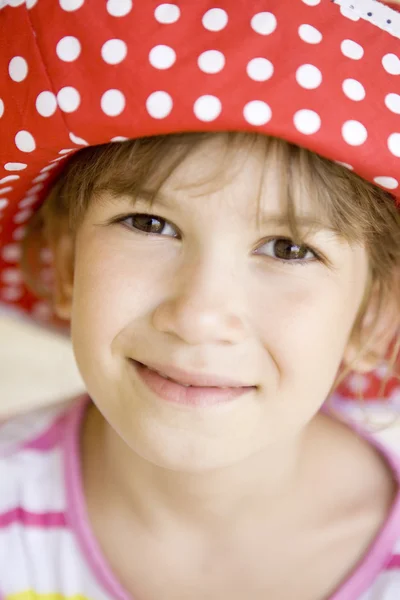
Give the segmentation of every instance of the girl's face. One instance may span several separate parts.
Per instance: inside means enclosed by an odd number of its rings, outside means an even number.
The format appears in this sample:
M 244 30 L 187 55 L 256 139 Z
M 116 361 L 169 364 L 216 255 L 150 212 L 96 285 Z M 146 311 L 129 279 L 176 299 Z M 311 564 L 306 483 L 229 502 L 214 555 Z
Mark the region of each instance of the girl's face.
M 310 235 L 300 253 L 283 238 L 290 236 L 287 226 L 274 221 L 282 212 L 275 165 L 266 163 L 261 145 L 256 145 L 249 154 L 243 147 L 230 157 L 228 170 L 222 171 L 222 138 L 216 137 L 190 154 L 164 185 L 160 196 L 150 209 L 146 200 L 139 200 L 134 207 L 129 196 L 93 204 L 87 212 L 76 238 L 73 291 L 70 309 L 72 340 L 77 363 L 89 394 L 111 426 L 137 454 L 154 463 L 174 470 L 199 471 L 236 463 L 264 449 L 295 438 L 324 402 L 336 377 L 365 289 L 368 265 L 365 248 L 350 246 L 326 228 Z M 186 407 L 163 400 L 145 384 L 129 358 L 167 371 L 172 366 L 194 374 L 220 376 L 254 388 L 232 401 L 209 407 Z M 312 209 L 306 196 L 297 211 L 304 215 Z M 154 221 L 142 217 L 128 217 L 129 213 L 154 214 Z M 154 234 L 142 233 L 152 222 Z M 260 184 L 262 170 L 267 170 L 261 191 Z M 256 220 L 259 208 L 264 218 Z

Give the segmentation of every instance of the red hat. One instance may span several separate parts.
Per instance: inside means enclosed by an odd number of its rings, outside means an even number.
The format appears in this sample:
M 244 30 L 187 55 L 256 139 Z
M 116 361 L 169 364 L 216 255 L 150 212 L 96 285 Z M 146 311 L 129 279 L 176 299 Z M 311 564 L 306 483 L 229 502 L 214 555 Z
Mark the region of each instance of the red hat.
M 43 301 L 39 301 L 25 285 L 19 268 L 20 244 L 28 218 L 37 210 L 68 157 L 84 146 L 101 144 L 129 138 L 177 132 L 237 130 L 254 131 L 276 136 L 346 165 L 349 169 L 393 194 L 394 203 L 400 203 L 400 13 L 375 0 L 219 0 L 215 5 L 207 0 L 162 2 L 162 0 L 0 0 L 0 304 L 49 328 L 64 326 Z M 365 398 L 376 396 L 379 372 L 364 378 Z M 400 396 L 399 388 L 393 383 L 386 393 Z M 350 379 L 341 390 L 352 395 Z M 49 254 L 43 253 L 44 267 Z

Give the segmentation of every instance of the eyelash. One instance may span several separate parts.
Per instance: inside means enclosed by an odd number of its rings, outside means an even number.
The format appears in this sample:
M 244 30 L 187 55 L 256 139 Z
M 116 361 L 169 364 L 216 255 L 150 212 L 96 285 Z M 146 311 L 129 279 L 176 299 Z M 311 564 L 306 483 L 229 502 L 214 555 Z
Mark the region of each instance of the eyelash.
M 132 230 L 141 235 L 150 236 L 157 236 L 161 234 L 153 232 L 145 232 L 134 226 L 129 226 L 124 222 L 131 218 L 134 218 L 140 216 L 151 217 L 166 224 L 171 225 L 168 220 L 149 213 L 131 213 L 117 217 L 110 222 L 113 224 L 120 224 L 131 231 Z M 303 244 L 304 249 L 313 253 L 315 257 L 315 261 L 311 259 L 287 260 L 277 258 L 272 259 L 288 266 L 303 266 L 303 267 L 315 262 L 324 262 L 320 255 L 313 247 Z M 284 237 L 271 237 L 273 238 L 266 239 L 261 247 L 274 240 L 293 242 L 290 238 Z

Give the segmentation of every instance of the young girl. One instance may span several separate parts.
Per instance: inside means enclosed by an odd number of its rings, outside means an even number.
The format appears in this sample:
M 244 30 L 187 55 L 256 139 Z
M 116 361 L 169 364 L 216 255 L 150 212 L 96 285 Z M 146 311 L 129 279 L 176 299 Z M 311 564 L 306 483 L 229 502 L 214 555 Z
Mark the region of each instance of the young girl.
M 33 302 L 47 296 L 59 323 L 69 324 L 74 354 L 88 393 L 66 404 L 13 418 L 0 428 L 0 597 L 4 600 L 76 598 L 132 600 L 248 600 L 398 600 L 400 592 L 400 460 L 360 427 L 329 410 L 337 388 L 349 372 L 369 373 L 390 356 L 400 321 L 399 291 L 400 227 L 397 136 L 384 146 L 382 140 L 398 123 L 394 54 L 397 38 L 383 26 L 382 17 L 399 25 L 399 14 L 378 3 L 374 17 L 356 7 L 298 0 L 289 16 L 278 2 L 226 3 L 212 10 L 206 2 L 181 11 L 178 5 L 110 0 L 100 11 L 79 0 L 61 1 L 58 7 L 40 0 L 26 6 L 16 2 L 2 9 L 7 29 L 19 26 L 35 47 L 37 63 L 14 61 L 9 68 L 11 84 L 2 109 L 13 145 L 5 137 L 4 174 L 2 280 L 9 290 L 24 289 L 9 265 L 15 249 L 28 291 L 7 300 L 38 319 Z M 386 56 L 367 91 L 374 99 L 359 109 L 369 127 L 368 143 L 354 117 L 335 138 L 335 114 L 325 125 L 327 90 L 337 102 L 336 116 L 353 110 L 355 82 L 338 90 L 332 82 L 313 97 L 320 67 L 329 82 L 329 65 L 312 58 L 320 29 L 336 54 L 336 36 L 352 31 L 352 44 L 370 41 L 369 63 L 356 68 L 366 76 L 377 56 Z M 215 53 L 198 60 L 199 76 L 183 93 L 182 110 L 168 119 L 166 96 L 151 96 L 168 83 L 163 72 L 174 66 L 167 37 L 181 52 L 175 91 L 190 74 L 199 46 Z M 124 61 L 123 35 L 133 77 L 137 73 L 141 86 L 123 89 L 133 103 L 147 96 L 147 118 L 130 121 L 116 92 L 92 105 L 99 84 L 113 92 L 122 74 L 112 68 Z M 32 70 L 53 82 L 58 92 L 54 109 L 41 84 L 26 101 L 28 116 L 8 116 Z M 73 86 L 97 52 L 107 64 L 73 110 Z M 42 248 L 51 249 L 54 282 L 44 291 L 38 268 Z M 222 116 L 210 117 L 219 105 L 204 94 L 189 115 L 187 99 L 201 89 L 220 89 Z M 233 60 L 232 38 L 237 40 L 247 71 L 223 69 L 221 54 Z M 349 55 L 359 52 L 356 45 L 344 44 L 338 67 L 342 78 L 350 76 Z M 253 90 L 271 95 L 271 109 L 265 100 L 248 100 L 240 119 L 234 108 Z M 299 33 L 280 74 L 278 56 L 297 26 Z M 249 67 L 248 54 L 260 51 L 260 35 L 266 57 Z M 142 53 L 158 73 L 147 78 L 140 62 Z M 53 130 L 29 111 L 29 98 L 42 119 L 54 118 Z M 372 91 L 386 91 L 387 113 L 378 103 Z M 277 75 L 271 89 L 267 86 L 267 59 Z M 22 234 L 17 229 L 28 206 L 32 208 Z M 143 39 L 132 36 L 132 25 L 140 22 Z M 295 121 L 286 117 L 293 101 L 298 104 Z M 52 12 L 52 28 L 44 28 L 46 8 Z M 88 23 L 97 23 L 98 34 L 87 33 Z M 285 100 L 281 114 L 272 94 Z M 25 167 L 18 152 L 33 155 Z M 66 130 L 75 152 L 63 145 Z M 61 78 L 59 61 L 64 61 L 67 77 Z M 153 51 L 157 35 L 165 47 Z M 371 144 L 386 151 L 370 154 Z

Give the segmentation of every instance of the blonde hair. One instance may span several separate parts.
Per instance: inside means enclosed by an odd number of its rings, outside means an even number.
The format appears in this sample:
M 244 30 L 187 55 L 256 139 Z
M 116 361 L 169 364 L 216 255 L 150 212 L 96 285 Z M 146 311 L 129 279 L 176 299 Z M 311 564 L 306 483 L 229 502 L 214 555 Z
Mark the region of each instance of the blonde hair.
M 230 153 L 239 145 L 245 144 L 250 148 L 262 139 L 266 160 L 275 161 L 280 178 L 280 192 L 285 205 L 292 238 L 296 244 L 301 244 L 302 238 L 297 225 L 295 208 L 300 198 L 307 193 L 316 212 L 330 223 L 350 245 L 364 244 L 369 258 L 369 281 L 351 334 L 360 348 L 359 358 L 368 347 L 368 341 L 363 340 L 363 322 L 373 286 L 378 286 L 378 304 L 372 328 L 377 324 L 385 298 L 394 291 L 396 269 L 400 269 L 400 212 L 391 194 L 364 180 L 340 164 L 328 160 L 312 152 L 280 139 L 255 133 L 224 132 L 220 133 L 187 133 L 156 136 L 84 148 L 72 156 L 44 202 L 27 225 L 25 236 L 23 240 L 21 265 L 27 285 L 36 295 L 51 301 L 52 292 L 44 287 L 29 257 L 36 254 L 50 238 L 56 238 L 67 227 L 74 240 L 87 209 L 94 200 L 100 201 L 100 192 L 107 190 L 115 195 L 128 194 L 134 197 L 144 190 L 154 198 L 160 188 L 177 167 L 200 143 L 218 135 L 226 141 L 225 159 L 229 160 Z M 393 376 L 393 368 L 397 358 L 400 342 L 397 338 L 388 362 L 388 369 L 380 391 L 381 395 L 389 378 Z M 352 362 L 336 379 L 332 390 L 339 385 L 352 370 Z

